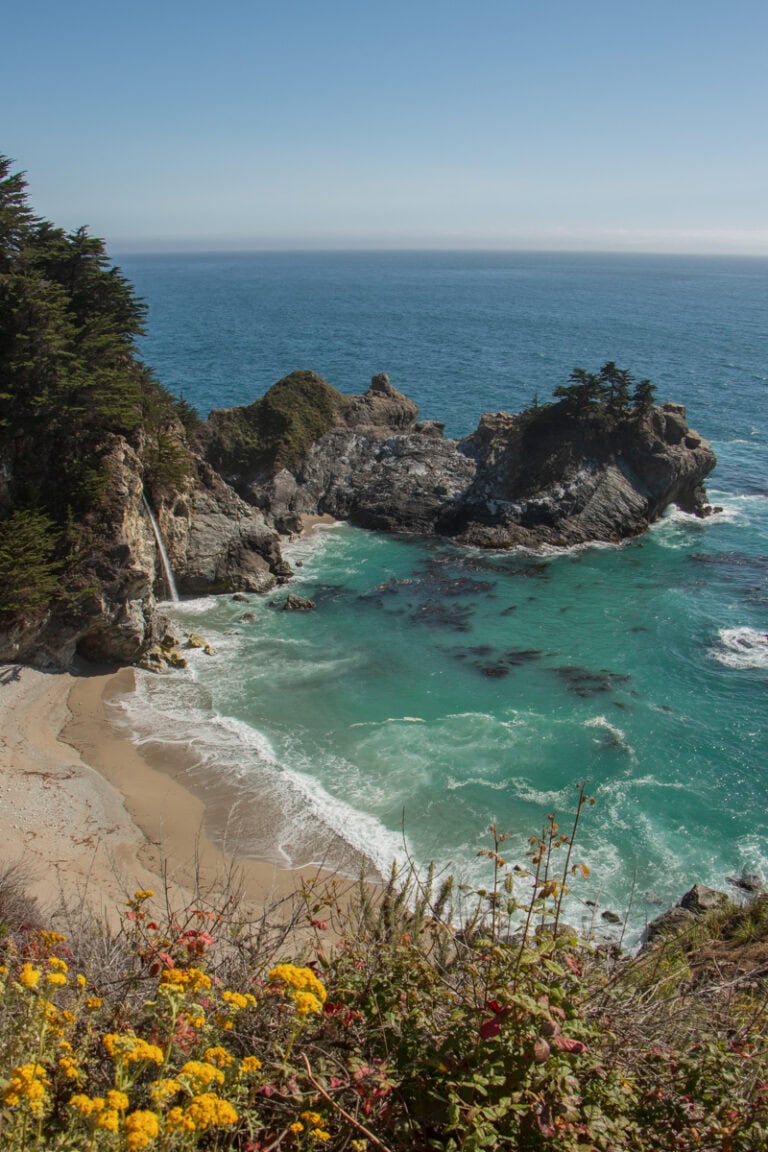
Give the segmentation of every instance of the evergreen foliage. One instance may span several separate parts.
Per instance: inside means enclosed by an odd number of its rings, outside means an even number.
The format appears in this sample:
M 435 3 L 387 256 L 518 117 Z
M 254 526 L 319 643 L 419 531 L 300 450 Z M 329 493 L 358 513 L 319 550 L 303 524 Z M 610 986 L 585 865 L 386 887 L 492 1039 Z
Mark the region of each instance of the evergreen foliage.
M 45 608 L 52 597 L 59 591 L 58 566 L 54 558 L 58 537 L 49 518 L 38 512 L 26 510 L 16 512 L 0 523 L 0 614 L 22 613 L 26 616 L 32 615 Z
M 50 558 L 41 541 L 51 542 L 62 572 L 90 517 L 98 527 L 101 507 L 111 489 L 108 456 L 116 436 L 125 436 L 152 457 L 158 485 L 184 481 L 180 445 L 171 446 L 172 429 L 180 419 L 190 428 L 194 423 L 193 409 L 164 390 L 136 355 L 135 338 L 142 333 L 146 308 L 117 268 L 111 266 L 103 242 L 81 227 L 70 233 L 34 215 L 28 204 L 24 174 L 12 171 L 11 161 L 0 155 L 0 458 L 7 483 L 0 495 L 0 516 L 5 544 L 12 549 L 12 529 L 26 529 L 25 544 L 16 557 L 16 575 L 28 564 L 29 585 L 40 574 L 36 597 L 6 595 L 4 611 L 22 614 L 47 602 L 55 588 L 54 567 L 45 573 L 40 566 Z
M 617 422 L 633 417 L 640 418 L 647 414 L 654 402 L 655 386 L 646 378 L 636 384 L 629 370 L 618 368 L 615 362 L 609 360 L 595 374 L 578 367 L 571 371 L 569 384 L 556 386 L 553 393 L 575 417 L 582 418 L 588 415 L 606 415 Z

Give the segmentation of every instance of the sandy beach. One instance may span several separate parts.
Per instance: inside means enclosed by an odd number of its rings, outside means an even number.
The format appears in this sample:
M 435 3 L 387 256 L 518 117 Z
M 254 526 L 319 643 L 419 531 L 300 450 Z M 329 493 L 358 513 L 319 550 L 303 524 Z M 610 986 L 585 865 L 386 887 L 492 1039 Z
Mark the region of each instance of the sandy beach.
M 208 781 L 205 797 L 194 794 L 178 780 L 185 770 L 183 751 L 173 757 L 167 752 L 161 769 L 115 726 L 109 701 L 133 688 L 133 672 L 69 674 L 12 665 L 0 667 L 0 830 L 3 866 L 17 865 L 28 882 L 28 890 L 47 911 L 83 903 L 111 919 L 130 893 L 139 887 L 162 891 L 165 884 L 182 900 L 196 892 L 222 889 L 234 870 L 246 905 L 256 913 L 266 904 L 297 891 L 303 884 L 329 877 L 318 869 L 290 870 L 252 859 L 233 859 L 216 829 L 226 828 L 226 810 L 232 799 L 215 780 Z

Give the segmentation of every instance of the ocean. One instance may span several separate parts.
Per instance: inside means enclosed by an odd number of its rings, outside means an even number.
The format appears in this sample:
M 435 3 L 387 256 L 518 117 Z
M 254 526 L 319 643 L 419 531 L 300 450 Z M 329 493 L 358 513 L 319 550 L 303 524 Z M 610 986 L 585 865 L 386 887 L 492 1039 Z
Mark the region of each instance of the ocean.
M 768 261 L 764 259 L 621 255 L 395 252 L 132 255 L 117 260 L 151 308 L 141 352 L 165 385 L 201 410 L 247 404 L 294 368 L 314 369 L 345 393 L 362 392 L 382 370 L 450 435 L 467 435 L 484 411 L 515 410 L 548 398 L 576 365 L 593 371 L 609 359 L 656 383 L 659 399 L 685 403 L 691 426 L 713 443 L 719 462 L 707 491 L 722 511 L 702 522 L 673 510 L 639 541 L 538 555 L 462 549 L 446 541 L 385 536 L 345 525 L 326 527 L 284 548 L 297 573 L 291 589 L 316 601 L 317 611 L 302 615 L 273 611 L 279 592 L 238 604 L 229 595 L 185 602 L 171 610 L 180 627 L 204 633 L 217 654 L 193 653 L 186 672 L 161 677 L 139 672 L 136 693 L 121 702 L 121 718 L 136 740 L 192 744 L 197 780 L 222 773 L 242 790 L 237 850 L 290 865 L 319 862 L 342 868 L 363 855 L 378 872 L 432 862 L 472 886 L 487 883 L 488 827 L 508 833 L 505 856 L 524 865 L 527 842 L 552 812 L 567 829 L 581 781 L 595 799 L 580 827 L 574 860 L 589 866 L 590 876 L 575 885 L 568 908 L 571 923 L 587 928 L 603 908 L 628 918 L 625 942 L 696 881 L 723 888 L 744 870 L 768 875 L 766 692 L 768 688 Z

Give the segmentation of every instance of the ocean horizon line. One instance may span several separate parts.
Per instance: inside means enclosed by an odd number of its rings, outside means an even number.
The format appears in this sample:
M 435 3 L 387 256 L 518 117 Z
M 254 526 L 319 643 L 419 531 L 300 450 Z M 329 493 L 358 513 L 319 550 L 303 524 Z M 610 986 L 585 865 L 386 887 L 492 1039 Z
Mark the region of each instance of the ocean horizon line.
M 630 249 L 520 248 L 468 247 L 366 247 L 352 246 L 314 247 L 260 247 L 256 246 L 222 247 L 194 247 L 183 244 L 153 247 L 124 247 L 117 243 L 109 245 L 113 259 L 155 256 L 193 257 L 208 256 L 216 257 L 227 256 L 271 255 L 364 256 L 380 255 L 385 256 L 468 256 L 497 257 L 514 256 L 559 258 L 568 257 L 671 260 L 768 262 L 768 253 L 680 251 L 659 251 Z

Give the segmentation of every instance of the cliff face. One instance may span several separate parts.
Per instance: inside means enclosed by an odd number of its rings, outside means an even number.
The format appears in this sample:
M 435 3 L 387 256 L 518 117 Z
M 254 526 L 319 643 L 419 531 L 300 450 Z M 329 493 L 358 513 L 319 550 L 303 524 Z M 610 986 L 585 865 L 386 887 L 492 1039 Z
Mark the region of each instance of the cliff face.
M 392 387 L 386 376 L 378 376 L 367 393 L 339 405 L 333 425 L 316 438 L 290 467 L 231 469 L 227 478 L 248 502 L 262 509 L 278 528 L 290 531 L 301 513 L 328 513 L 366 527 L 395 531 L 445 534 L 472 545 L 490 547 L 570 545 L 592 541 L 614 542 L 642 532 L 672 503 L 693 514 L 707 514 L 703 482 L 717 461 L 709 445 L 687 427 L 685 408 L 673 403 L 618 417 L 597 406 L 576 418 L 566 404 L 550 405 L 514 415 L 500 413 L 483 416 L 475 433 L 463 440 L 443 439 L 441 424 L 419 421 L 415 405 Z M 207 433 L 209 459 L 221 457 L 217 427 L 224 414 L 213 414 Z M 318 387 L 329 388 L 318 376 Z
M 129 663 L 138 660 L 149 644 L 160 642 L 169 624 L 156 605 L 169 595 L 151 522 L 144 504 L 145 465 L 140 451 L 119 436 L 106 456 L 110 489 L 99 506 L 98 524 L 84 537 L 68 597 L 55 603 L 39 617 L 0 628 L 0 660 L 28 661 L 41 666 L 67 667 L 77 654 L 91 661 Z M 265 592 L 291 573 L 280 553 L 278 533 L 266 524 L 263 513 L 244 502 L 202 459 L 187 451 L 188 474 L 178 488 L 154 498 L 154 508 L 180 593 L 196 595 L 234 591 Z
M 695 514 L 707 514 L 703 482 L 716 463 L 711 447 L 687 426 L 684 407 L 669 404 L 616 418 L 597 406 L 576 418 L 566 405 L 549 405 L 514 415 L 499 413 L 483 416 L 476 431 L 464 440 L 444 439 L 440 423 L 419 421 L 416 406 L 378 375 L 364 396 L 344 397 L 314 373 L 293 373 L 249 408 L 215 412 L 198 434 L 199 448 L 179 422 L 166 422 L 160 438 L 112 436 L 101 456 L 107 488 L 79 526 L 62 597 L 23 621 L 0 623 L 0 659 L 66 667 L 77 654 L 95 661 L 133 662 L 163 637 L 168 625 L 156 604 L 169 596 L 152 527 L 142 498 L 145 491 L 153 507 L 181 594 L 196 595 L 234 591 L 265 592 L 292 573 L 280 554 L 279 534 L 297 530 L 302 514 L 326 513 L 377 530 L 447 535 L 465 544 L 493 548 L 565 546 L 593 541 L 617 541 L 642 532 L 672 502 Z M 21 460 L 8 453 L 2 463 L 3 493 L 18 485 Z M 26 452 L 23 465 L 28 483 L 34 468 Z

